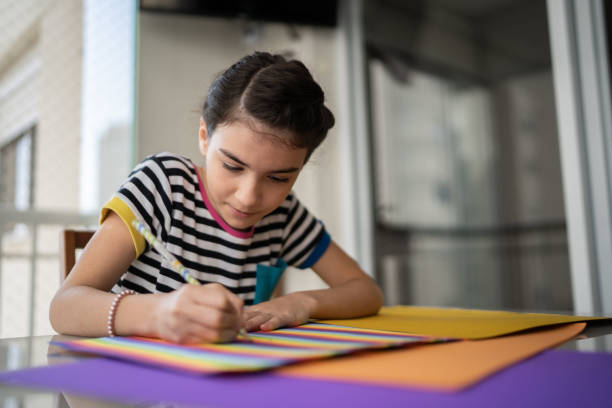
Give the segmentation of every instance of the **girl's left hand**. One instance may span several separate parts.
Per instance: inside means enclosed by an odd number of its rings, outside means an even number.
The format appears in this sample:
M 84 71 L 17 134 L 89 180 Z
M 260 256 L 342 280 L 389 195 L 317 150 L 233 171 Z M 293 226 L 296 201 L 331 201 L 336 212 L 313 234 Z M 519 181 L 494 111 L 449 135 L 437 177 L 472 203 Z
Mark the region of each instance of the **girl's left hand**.
M 314 307 L 314 299 L 303 293 L 297 293 L 290 294 L 251 306 L 243 313 L 246 329 L 249 331 L 255 331 L 260 330 L 267 331 L 286 326 L 293 327 L 307 322 Z

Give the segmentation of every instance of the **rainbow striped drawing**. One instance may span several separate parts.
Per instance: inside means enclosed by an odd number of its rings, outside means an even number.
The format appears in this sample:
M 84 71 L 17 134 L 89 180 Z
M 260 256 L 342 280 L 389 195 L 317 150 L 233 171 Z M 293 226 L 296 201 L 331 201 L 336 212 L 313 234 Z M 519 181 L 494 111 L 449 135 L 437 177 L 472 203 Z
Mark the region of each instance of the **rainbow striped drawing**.
M 407 335 L 402 333 L 348 327 L 316 323 L 309 323 L 298 327 L 278 329 L 270 332 L 258 332 L 250 333 L 251 341 L 237 341 L 224 344 L 210 344 L 180 345 L 156 339 L 136 337 L 109 337 L 51 342 L 54 344 L 73 351 L 92 353 L 129 361 L 164 367 L 170 369 L 198 374 L 207 373 L 220 373 L 257 371 L 308 360 L 318 359 L 355 352 L 360 350 L 389 348 L 420 343 L 427 343 L 450 340 L 446 339 Z

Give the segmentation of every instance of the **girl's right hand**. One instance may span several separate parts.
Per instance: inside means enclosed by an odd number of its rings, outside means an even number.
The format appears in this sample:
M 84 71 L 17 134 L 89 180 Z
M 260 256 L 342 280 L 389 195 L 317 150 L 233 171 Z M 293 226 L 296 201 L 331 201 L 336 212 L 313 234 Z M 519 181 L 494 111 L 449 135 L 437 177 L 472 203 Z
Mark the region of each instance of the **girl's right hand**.
M 218 342 L 225 342 L 234 340 L 243 324 L 242 317 L 243 301 L 234 294 L 218 283 L 213 283 L 200 286 L 185 284 L 179 289 L 167 294 L 161 295 L 161 299 L 154 313 L 154 331 L 158 338 L 177 343 Z

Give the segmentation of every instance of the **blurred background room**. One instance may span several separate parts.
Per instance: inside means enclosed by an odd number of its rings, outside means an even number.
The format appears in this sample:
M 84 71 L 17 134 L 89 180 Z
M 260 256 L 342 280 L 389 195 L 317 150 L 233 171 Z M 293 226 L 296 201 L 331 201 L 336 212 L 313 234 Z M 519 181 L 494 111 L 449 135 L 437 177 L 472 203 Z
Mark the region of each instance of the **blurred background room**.
M 48 305 L 59 284 L 59 235 L 65 227 L 95 228 L 100 207 L 119 186 L 132 167 L 149 154 L 170 150 L 201 162 L 197 142 L 198 120 L 208 87 L 215 75 L 238 58 L 255 50 L 275 52 L 302 60 L 325 90 L 327 103 L 336 116 L 336 126 L 305 168 L 295 188 L 301 200 L 324 222 L 331 234 L 384 289 L 386 305 L 399 304 L 612 315 L 612 148 L 608 28 L 611 13 L 603 0 L 315 0 L 304 2 L 241 0 L 0 0 L 0 338 L 53 333 L 48 320 Z M 282 283 L 284 292 L 324 286 L 311 271 L 289 270 Z

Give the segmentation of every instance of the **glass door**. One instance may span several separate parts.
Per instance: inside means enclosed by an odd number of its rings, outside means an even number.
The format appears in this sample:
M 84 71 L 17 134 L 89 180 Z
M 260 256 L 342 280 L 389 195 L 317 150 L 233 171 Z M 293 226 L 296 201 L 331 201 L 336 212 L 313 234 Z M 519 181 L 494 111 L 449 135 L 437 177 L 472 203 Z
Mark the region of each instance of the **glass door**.
M 388 304 L 411 304 L 468 307 L 552 310 L 572 310 L 572 296 L 568 257 L 565 216 L 546 5 L 545 1 L 456 1 L 428 0 L 417 2 L 388 1 L 364 3 L 364 26 L 367 54 L 372 131 L 372 150 L 375 178 L 375 205 L 377 277 L 383 286 Z

